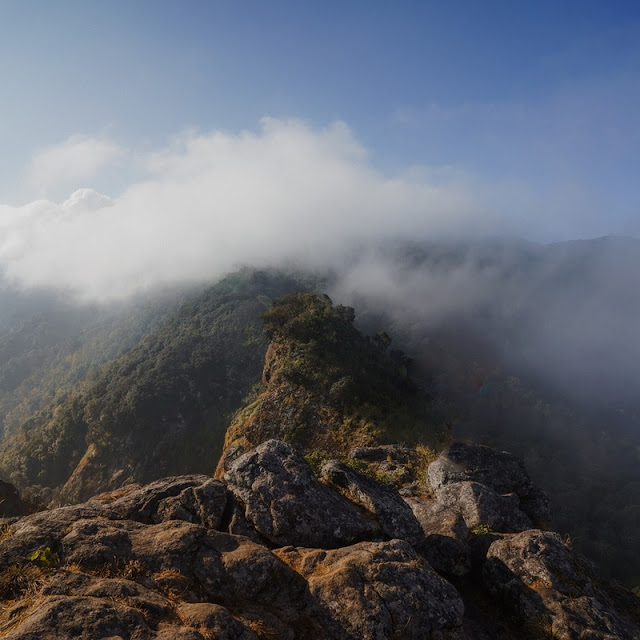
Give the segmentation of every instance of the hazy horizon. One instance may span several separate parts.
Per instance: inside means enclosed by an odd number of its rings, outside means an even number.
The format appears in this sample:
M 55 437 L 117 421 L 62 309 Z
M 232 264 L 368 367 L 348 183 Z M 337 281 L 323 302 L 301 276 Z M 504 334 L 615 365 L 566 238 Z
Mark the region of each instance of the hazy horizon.
M 354 246 L 374 246 L 385 241 L 435 241 L 509 236 L 544 242 L 605 236 L 640 236 L 640 187 L 635 175 L 640 106 L 640 11 L 634 3 L 544 2 L 529 6 L 502 2 L 410 2 L 398 7 L 382 3 L 323 3 L 322 7 L 287 3 L 175 3 L 167 0 L 53 5 L 43 0 L 4 2 L 0 32 L 3 90 L 3 144 L 0 150 L 0 271 L 19 287 L 57 286 L 86 300 L 116 299 L 151 288 L 216 277 L 242 264 L 264 265 L 293 259 L 315 266 L 347 261 Z

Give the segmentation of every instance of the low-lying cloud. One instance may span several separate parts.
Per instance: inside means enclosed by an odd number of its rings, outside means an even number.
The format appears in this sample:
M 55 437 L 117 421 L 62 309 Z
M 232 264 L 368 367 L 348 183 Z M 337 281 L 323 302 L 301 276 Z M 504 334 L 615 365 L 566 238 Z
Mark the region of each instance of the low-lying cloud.
M 456 332 L 458 341 L 472 343 L 491 353 L 510 370 L 534 375 L 552 388 L 595 404 L 637 403 L 640 387 L 639 364 L 640 355 L 640 239 L 607 237 L 598 239 L 545 245 L 512 241 L 477 242 L 466 244 L 441 244 L 414 247 L 405 246 L 394 252 L 387 250 L 370 253 L 343 272 L 330 293 L 336 300 L 356 305 L 357 309 L 380 313 L 396 322 L 409 337 L 415 348 L 435 332 Z
M 42 150 L 33 157 L 26 170 L 25 182 L 40 196 L 49 196 L 58 194 L 62 190 L 82 186 L 93 179 L 106 167 L 125 154 L 125 150 L 116 143 L 105 138 L 82 136 L 73 136 L 62 143 Z
M 167 149 L 135 156 L 135 162 L 146 174 L 118 194 L 103 195 L 91 189 L 91 177 L 124 150 L 105 140 L 74 138 L 37 156 L 27 170 L 32 179 L 51 188 L 85 176 L 88 184 L 60 203 L 40 199 L 22 207 L 0 206 L 0 268 L 13 283 L 23 286 L 59 286 L 85 299 L 114 299 L 161 285 L 206 279 L 222 274 L 240 264 L 264 265 L 285 260 L 299 261 L 314 267 L 347 258 L 353 247 L 392 238 L 430 238 L 498 230 L 501 222 L 462 183 L 429 183 L 425 172 L 410 172 L 400 177 L 387 177 L 372 167 L 367 152 L 343 122 L 318 131 L 299 121 L 264 119 L 258 132 L 186 134 L 177 137 Z
M 38 155 L 27 171 L 54 190 L 86 175 L 88 182 L 60 203 L 38 199 L 22 207 L 0 206 L 0 274 L 16 287 L 60 289 L 86 301 L 120 300 L 160 287 L 209 281 L 241 265 L 260 267 L 293 263 L 313 269 L 331 268 L 339 275 L 332 294 L 340 301 L 390 313 L 403 323 L 438 328 L 464 320 L 466 328 L 486 336 L 506 359 L 537 371 L 552 372 L 559 384 L 610 395 L 618 389 L 640 389 L 636 374 L 640 351 L 638 277 L 640 262 L 639 243 L 612 242 L 547 246 L 509 242 L 479 243 L 477 237 L 513 233 L 525 227 L 489 209 L 461 171 L 411 168 L 392 178 L 375 169 L 366 150 L 342 122 L 318 131 L 301 122 L 264 119 L 258 132 L 181 134 L 166 148 L 150 153 L 127 152 L 114 143 L 79 137 Z M 113 169 L 114 160 L 140 175 L 119 193 L 104 195 L 91 187 L 106 167 Z M 455 244 L 459 238 L 475 238 L 474 242 Z

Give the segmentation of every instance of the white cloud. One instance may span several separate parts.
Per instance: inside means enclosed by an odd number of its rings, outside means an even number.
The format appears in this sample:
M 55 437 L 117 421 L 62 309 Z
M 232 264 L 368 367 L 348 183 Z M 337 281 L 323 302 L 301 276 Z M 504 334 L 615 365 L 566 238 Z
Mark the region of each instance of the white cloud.
M 465 234 L 478 228 L 489 233 L 498 228 L 499 220 L 484 209 L 462 185 L 430 183 L 426 177 L 386 177 L 371 167 L 366 151 L 343 123 L 335 123 L 323 130 L 315 130 L 301 122 L 264 119 L 259 132 L 186 134 L 175 139 L 169 148 L 143 157 L 148 173 L 145 180 L 132 184 L 112 200 L 89 189 L 78 190 L 62 204 L 36 202 L 21 208 L 0 207 L 0 229 L 5 229 L 0 246 L 0 267 L 15 282 L 25 285 L 63 286 L 89 298 L 117 298 L 154 285 L 215 277 L 241 263 L 263 265 L 283 260 L 300 260 L 315 266 L 346 258 L 354 244 L 365 244 L 387 238 L 429 238 L 449 234 Z M 95 172 L 102 162 L 117 152 L 117 145 L 93 139 L 73 139 L 33 161 L 41 174 L 54 165 L 53 159 L 72 158 L 71 167 L 60 169 L 59 177 Z M 84 170 L 80 157 L 90 158 Z
M 124 151 L 120 146 L 108 139 L 75 135 L 71 137 L 62 143 L 42 150 L 31 160 L 26 172 L 26 182 L 40 194 L 58 193 L 62 190 L 70 190 L 79 187 L 96 176 L 98 172 L 118 158 L 123 155 Z

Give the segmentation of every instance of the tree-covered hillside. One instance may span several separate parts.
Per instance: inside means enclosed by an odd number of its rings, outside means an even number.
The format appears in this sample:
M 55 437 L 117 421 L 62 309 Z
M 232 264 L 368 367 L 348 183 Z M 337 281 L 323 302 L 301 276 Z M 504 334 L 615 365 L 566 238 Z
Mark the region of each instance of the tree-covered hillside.
M 266 344 L 259 319 L 274 297 L 305 286 L 301 281 L 281 275 L 247 271 L 230 276 L 180 307 L 176 314 L 124 353 L 97 369 L 85 383 L 57 397 L 45 408 L 27 420 L 3 441 L 1 463 L 4 476 L 21 487 L 58 489 L 58 501 L 73 501 L 128 481 L 144 481 L 172 473 L 191 471 L 211 472 L 215 466 L 229 418 L 253 384 L 259 380 Z M 112 346 L 122 343 L 116 338 Z
M 68 302 L 47 303 L 34 314 L 22 319 L 14 326 L 6 325 L 0 329 L 0 430 L 3 437 L 7 437 L 27 419 L 56 399 L 92 379 L 101 365 L 124 353 L 175 313 L 181 300 L 188 295 L 176 292 L 112 308 L 105 308 L 94 305 L 78 305 Z

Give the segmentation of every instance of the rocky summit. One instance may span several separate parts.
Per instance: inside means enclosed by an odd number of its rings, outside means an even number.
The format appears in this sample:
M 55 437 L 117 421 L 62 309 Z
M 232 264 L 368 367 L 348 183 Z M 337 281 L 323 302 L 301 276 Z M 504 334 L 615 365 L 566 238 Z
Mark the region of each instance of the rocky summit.
M 542 529 L 548 513 L 545 497 L 531 482 L 521 462 L 512 455 L 476 445 L 454 443 L 416 477 L 415 450 L 391 445 L 353 449 L 345 461 L 327 460 L 319 465 L 281 440 L 271 439 L 234 459 L 220 480 L 202 474 L 166 478 L 145 486 L 130 485 L 80 504 L 2 520 L 0 551 L 1 637 L 13 640 L 57 639 L 188 640 L 318 639 L 335 640 L 501 640 L 521 638 L 628 640 L 640 637 L 640 602 L 630 593 L 601 578 L 593 565 L 574 551 L 558 534 Z M 386 482 L 391 469 L 396 482 Z

